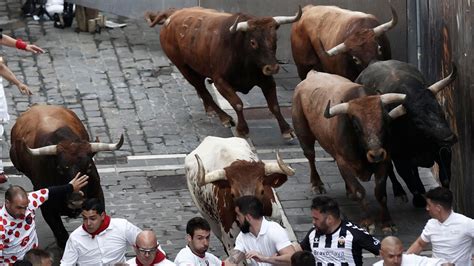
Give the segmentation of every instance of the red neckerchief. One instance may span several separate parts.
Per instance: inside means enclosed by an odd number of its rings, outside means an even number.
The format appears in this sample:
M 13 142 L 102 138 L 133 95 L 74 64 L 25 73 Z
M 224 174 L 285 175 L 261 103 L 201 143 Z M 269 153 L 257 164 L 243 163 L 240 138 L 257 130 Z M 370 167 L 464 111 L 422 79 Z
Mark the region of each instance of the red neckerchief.
M 89 233 L 86 229 L 85 225 L 83 224 L 82 226 L 83 230 L 90 234 L 92 238 L 93 239 L 94 239 L 96 235 L 97 235 L 106 229 L 107 229 L 110 224 L 110 220 L 111 220 L 110 216 L 106 215 L 102 223 L 98 229 L 94 232 L 93 233 Z
M 165 253 L 164 255 L 158 248 L 156 251 L 156 253 L 155 258 L 153 262 L 149 265 L 153 265 L 159 263 L 165 259 L 166 259 Z M 138 266 L 143 266 L 143 265 L 138 259 L 137 257 L 135 261 Z

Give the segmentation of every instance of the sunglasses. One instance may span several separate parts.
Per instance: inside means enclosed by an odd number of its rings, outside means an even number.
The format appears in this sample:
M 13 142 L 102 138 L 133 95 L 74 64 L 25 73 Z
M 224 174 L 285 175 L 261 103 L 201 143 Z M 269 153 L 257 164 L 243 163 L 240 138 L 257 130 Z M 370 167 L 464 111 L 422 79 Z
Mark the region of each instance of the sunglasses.
M 149 253 L 152 254 L 150 253 L 155 253 L 157 251 L 158 247 L 158 246 L 151 248 L 141 248 L 137 246 L 138 247 L 136 247 L 139 252 L 143 254 Z

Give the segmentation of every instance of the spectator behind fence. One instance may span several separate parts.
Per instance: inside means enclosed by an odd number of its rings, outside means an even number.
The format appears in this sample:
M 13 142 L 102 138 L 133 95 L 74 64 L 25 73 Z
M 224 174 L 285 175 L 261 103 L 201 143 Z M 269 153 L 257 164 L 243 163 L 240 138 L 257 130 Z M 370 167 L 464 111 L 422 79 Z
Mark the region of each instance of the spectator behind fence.
M 383 259 L 372 265 L 376 266 L 403 266 L 420 265 L 441 266 L 450 265 L 446 260 L 439 258 L 431 258 L 423 256 L 412 254 L 403 254 L 404 248 L 402 243 L 400 239 L 394 236 L 388 236 L 382 240 L 381 244 L 380 255 Z
M 337 265 L 362 265 L 362 249 L 365 249 L 376 255 L 379 255 L 380 241 L 369 234 L 366 230 L 347 220 L 342 220 L 340 216 L 340 211 L 338 203 L 332 198 L 324 196 L 319 196 L 312 199 L 311 212 L 314 228 L 310 229 L 306 236 L 300 243 L 300 248 L 313 253 L 317 262 L 326 265 L 330 264 Z
M 105 213 L 105 208 L 104 203 L 95 198 L 90 198 L 84 202 L 82 210 L 83 225 L 73 231 L 68 240 L 61 261 L 61 265 L 96 265 L 111 264 L 125 262 L 125 254 L 128 245 L 133 246 L 137 236 L 141 230 L 137 227 L 126 220 L 121 218 L 112 218 Z
M 187 222 L 186 228 L 186 232 L 187 246 L 179 251 L 176 257 L 174 262 L 177 266 L 200 265 L 221 265 L 222 261 L 212 254 L 207 251 L 209 247 L 209 243 L 211 234 L 211 229 L 209 224 L 206 220 L 201 217 L 194 217 Z
M 434 258 L 442 258 L 456 265 L 472 265 L 472 256 L 474 232 L 474 220 L 461 214 L 457 213 L 452 210 L 453 194 L 448 188 L 438 187 L 430 190 L 426 194 L 427 202 L 426 209 L 432 218 L 428 221 L 419 237 L 410 247 L 406 252 L 418 254 L 431 242 L 432 250 Z
M 67 194 L 78 191 L 87 184 L 88 175 L 80 176 L 79 172 L 68 184 L 59 186 L 54 186 L 28 193 L 20 186 L 12 186 L 8 188 L 5 194 L 5 203 L 0 209 L 0 239 L 2 239 L 3 245 L 0 245 L 0 265 L 4 264 L 13 263 L 17 260 L 23 259 L 25 254 L 31 249 L 38 247 L 38 239 L 36 231 L 36 226 L 35 219 L 37 210 L 42 204 L 48 200 L 64 200 Z
M 157 238 L 155 232 L 149 229 L 146 229 L 139 233 L 136 239 L 134 247 L 135 252 L 137 256 L 127 261 L 127 264 L 131 266 L 142 265 L 147 266 L 151 265 L 158 266 L 174 266 L 175 264 L 166 258 L 166 254 L 158 243 Z
M 235 206 L 236 218 L 240 227 L 241 232 L 237 236 L 235 246 L 226 262 L 226 265 L 234 265 L 240 263 L 245 259 L 250 260 L 250 265 L 290 264 L 291 257 L 295 251 L 288 237 L 286 230 L 277 223 L 272 221 L 267 221 L 263 216 L 263 205 L 257 197 L 253 196 L 244 196 L 239 198 L 235 202 Z
M 53 260 L 51 254 L 44 250 L 42 249 L 36 248 L 28 251 L 25 255 L 24 260 L 28 261 L 29 262 L 34 266 L 50 266 L 53 264 Z
M 291 266 L 314 266 L 316 262 L 315 263 L 315 258 L 313 254 L 311 252 L 307 251 L 296 251 L 291 257 Z

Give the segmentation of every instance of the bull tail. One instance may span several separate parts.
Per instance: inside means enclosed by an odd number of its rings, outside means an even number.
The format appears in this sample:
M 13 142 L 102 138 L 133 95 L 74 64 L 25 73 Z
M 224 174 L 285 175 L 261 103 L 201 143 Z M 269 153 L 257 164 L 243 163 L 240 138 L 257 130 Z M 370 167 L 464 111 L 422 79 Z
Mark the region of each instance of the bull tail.
M 173 13 L 178 10 L 174 8 L 171 8 L 167 10 L 162 12 L 153 12 L 149 11 L 145 12 L 145 19 L 148 23 L 149 27 L 153 27 L 158 24 L 160 25 L 164 24 L 165 20 L 173 14 Z

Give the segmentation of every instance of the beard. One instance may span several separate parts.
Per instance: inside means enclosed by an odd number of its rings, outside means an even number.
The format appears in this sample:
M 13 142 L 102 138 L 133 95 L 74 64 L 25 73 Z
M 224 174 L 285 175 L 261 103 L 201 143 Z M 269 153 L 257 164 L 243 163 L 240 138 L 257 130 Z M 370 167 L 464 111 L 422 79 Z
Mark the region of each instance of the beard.
M 250 223 L 245 219 L 243 223 L 240 225 L 239 223 L 239 227 L 242 233 L 249 233 L 250 231 Z

